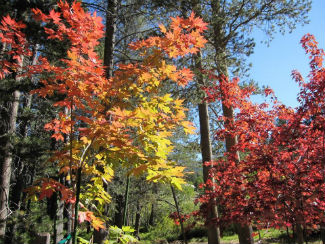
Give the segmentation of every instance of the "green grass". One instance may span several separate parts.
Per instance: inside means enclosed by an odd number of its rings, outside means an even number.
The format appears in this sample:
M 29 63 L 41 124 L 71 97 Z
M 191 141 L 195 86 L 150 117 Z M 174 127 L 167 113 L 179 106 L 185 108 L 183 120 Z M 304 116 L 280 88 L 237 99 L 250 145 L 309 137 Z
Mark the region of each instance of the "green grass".
M 257 230 L 254 231 L 254 240 L 257 244 L 261 237 L 261 244 L 282 244 L 295 243 L 294 239 L 288 239 L 287 233 L 285 229 L 278 229 L 271 228 L 265 229 L 259 231 Z M 226 235 L 222 236 L 221 241 L 222 244 L 238 244 L 239 242 L 237 234 L 233 234 L 230 232 L 225 232 Z M 196 243 L 207 243 L 207 238 L 206 234 L 202 235 L 202 236 L 189 239 L 188 242 L 193 244 Z M 145 238 L 140 241 L 140 244 L 152 244 L 159 243 L 163 244 L 161 239 L 151 236 L 150 240 L 144 240 Z M 322 242 L 318 236 L 309 236 L 308 240 L 308 244 L 322 244 Z M 289 235 L 292 235 L 292 231 L 289 231 Z M 146 237 L 145 233 L 142 237 Z
M 238 238 L 237 234 L 235 234 L 231 235 L 224 236 L 221 238 L 221 242 L 226 243 L 238 243 Z

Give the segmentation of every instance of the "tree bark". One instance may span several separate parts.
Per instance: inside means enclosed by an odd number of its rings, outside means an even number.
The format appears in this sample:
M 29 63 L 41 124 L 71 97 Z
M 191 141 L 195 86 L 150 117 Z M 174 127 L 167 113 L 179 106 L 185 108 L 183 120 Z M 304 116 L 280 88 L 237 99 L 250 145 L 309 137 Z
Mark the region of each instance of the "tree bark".
M 119 0 L 107 0 L 106 22 L 105 42 L 104 47 L 104 66 L 106 66 L 105 73 L 106 71 L 106 77 L 108 78 L 112 77 L 113 73 L 113 63 L 114 57 L 115 39 L 116 28 L 117 12 L 117 1 Z
M 321 232 L 321 239 L 323 244 L 325 244 L 325 225 L 324 224 L 325 223 L 321 224 L 320 228 Z
M 54 236 L 54 243 L 56 243 L 63 239 L 64 237 L 63 233 L 64 227 L 63 222 L 64 202 L 59 199 L 57 203 L 57 209 L 54 224 L 55 233 Z
M 123 205 L 124 201 L 123 199 L 123 195 L 118 194 L 117 193 L 115 198 L 116 200 L 116 209 L 114 219 L 114 225 L 115 225 L 120 228 L 122 228 L 123 222 Z
M 127 218 L 128 204 L 129 192 L 130 178 L 128 174 L 126 181 L 127 179 L 125 193 L 124 198 L 123 215 L 123 225 L 126 226 L 127 224 Z
M 303 244 L 304 242 L 303 229 L 301 224 L 297 223 L 295 226 L 296 232 L 295 230 L 295 235 L 296 243 L 299 244 Z
M 295 239 L 297 244 L 303 244 L 304 242 L 304 235 L 303 222 L 304 224 L 303 218 L 299 211 L 299 210 L 303 211 L 303 207 L 302 203 L 301 194 L 298 193 L 296 196 L 296 206 L 297 210 L 296 212 L 295 231 Z M 298 180 L 296 184 L 299 185 L 300 185 L 300 180 Z
M 137 200 L 136 209 L 135 225 L 135 233 L 136 237 L 140 238 L 139 237 L 140 224 L 141 216 L 141 211 L 140 204 L 139 200 Z
M 155 218 L 155 203 L 152 203 L 151 205 L 151 209 L 149 219 L 149 224 L 150 226 L 154 226 Z
M 208 179 L 213 180 L 209 175 L 209 172 L 212 166 L 206 166 L 205 163 L 212 161 L 212 153 L 210 137 L 209 117 L 208 110 L 208 106 L 206 102 L 202 102 L 204 103 L 199 104 L 199 115 L 200 127 L 201 145 L 201 149 L 203 168 L 203 179 L 206 183 Z M 208 244 L 220 244 L 220 230 L 214 222 L 214 221 L 218 216 L 218 212 L 216 203 L 214 198 L 210 200 L 207 206 L 207 222 Z

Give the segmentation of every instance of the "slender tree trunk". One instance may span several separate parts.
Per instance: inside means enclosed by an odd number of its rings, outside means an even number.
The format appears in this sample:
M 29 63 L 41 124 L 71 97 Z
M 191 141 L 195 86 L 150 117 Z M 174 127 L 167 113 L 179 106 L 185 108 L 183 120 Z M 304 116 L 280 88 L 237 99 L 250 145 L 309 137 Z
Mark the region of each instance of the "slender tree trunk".
M 140 224 L 141 216 L 141 211 L 140 204 L 139 200 L 137 200 L 136 209 L 135 225 L 135 233 L 136 237 L 140 238 L 139 237 Z
M 118 0 L 107 0 L 106 23 L 105 41 L 104 46 L 104 58 L 105 74 L 108 79 L 112 77 L 113 75 L 113 62 L 114 58 L 115 38 L 116 32 L 117 10 L 117 6 Z M 94 230 L 94 243 L 102 244 L 107 237 L 108 232 L 103 230 Z
M 72 236 L 72 244 L 77 244 L 77 235 L 78 217 L 79 209 L 80 193 L 81 185 L 82 169 L 80 166 L 77 171 L 76 188 L 76 200 L 74 210 L 74 220 Z
M 152 226 L 154 225 L 155 219 L 155 205 L 153 202 L 151 205 L 151 209 L 149 219 L 149 225 Z
M 106 66 L 106 77 L 108 78 L 112 77 L 113 73 L 113 66 L 115 42 L 116 27 L 117 13 L 117 4 L 118 0 L 107 0 L 106 22 L 105 42 L 104 47 L 104 66 Z
M 296 214 L 296 218 L 295 231 L 296 229 L 295 235 L 296 243 L 299 244 L 303 244 L 304 242 L 304 236 L 303 232 L 304 232 L 303 226 L 304 220 L 303 222 L 303 218 L 299 212 L 298 210 Z M 296 208 L 299 210 L 303 210 L 302 201 L 300 197 L 299 196 L 295 196 L 297 197 L 296 202 Z M 300 185 L 300 181 L 298 180 L 297 184 Z
M 123 216 L 123 224 L 124 226 L 127 225 L 127 218 L 128 206 L 129 190 L 130 178 L 131 177 L 127 176 L 126 188 L 124 198 Z
M 179 219 L 181 230 L 182 235 L 183 239 L 183 243 L 187 244 L 187 242 L 184 226 L 183 221 L 181 217 L 181 212 L 179 207 L 178 202 L 175 191 L 174 187 L 171 184 L 171 189 L 173 197 L 175 203 L 176 209 Z
M 71 234 L 72 232 L 72 204 L 70 203 L 66 204 L 65 204 L 64 210 L 63 213 L 64 217 L 66 220 L 64 224 L 64 228 L 67 234 Z M 71 243 L 71 239 L 69 239 L 69 242 L 68 240 L 67 244 Z
M 54 227 L 56 231 L 54 235 L 54 242 L 55 244 L 61 240 L 62 240 L 64 236 L 63 233 L 64 228 L 63 221 L 64 203 L 64 202 L 59 199 L 57 203 L 57 209 L 55 217 L 54 226 Z

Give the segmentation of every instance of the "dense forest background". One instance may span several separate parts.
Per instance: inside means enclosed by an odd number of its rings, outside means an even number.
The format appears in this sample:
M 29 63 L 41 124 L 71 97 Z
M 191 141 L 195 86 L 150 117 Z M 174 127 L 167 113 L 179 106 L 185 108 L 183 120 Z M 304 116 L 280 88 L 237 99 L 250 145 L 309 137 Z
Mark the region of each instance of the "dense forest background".
M 1 25 L 0 30 L 0 160 L 1 164 L 0 201 L 0 243 L 32 243 L 51 237 L 51 243 L 165 243 L 179 240 L 215 244 L 232 241 L 242 244 L 252 244 L 256 241 L 263 242 L 272 232 L 282 241 L 302 243 L 317 236 L 324 244 L 325 208 L 324 83 L 323 52 L 310 34 L 302 38 L 302 45 L 309 57 L 311 73 L 306 82 L 297 71 L 292 75 L 302 88 L 298 96 L 300 104 L 295 110 L 280 103 L 270 88 L 260 86 L 249 78 L 249 66 L 245 60 L 254 50 L 255 43 L 251 34 L 256 28 L 264 31 L 270 40 L 277 31 L 284 34 L 307 22 L 312 0 L 234 0 L 188 1 L 104 0 L 100 1 L 2 0 L 0 4 Z M 265 102 L 258 104 L 254 103 L 253 96 L 260 96 Z

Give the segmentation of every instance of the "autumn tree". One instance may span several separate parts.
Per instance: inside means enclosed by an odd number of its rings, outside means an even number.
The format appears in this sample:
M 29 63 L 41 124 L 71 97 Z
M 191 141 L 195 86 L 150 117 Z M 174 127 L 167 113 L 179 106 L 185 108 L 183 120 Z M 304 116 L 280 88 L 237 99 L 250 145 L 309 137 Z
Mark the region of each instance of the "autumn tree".
M 306 15 L 310 7 L 310 1 L 300 1 L 297 3 L 282 1 L 244 1 L 240 2 L 236 1 L 225 2 L 219 1 L 195 1 L 191 4 L 197 7 L 202 14 L 203 19 L 209 24 L 210 28 L 206 36 L 210 43 L 207 47 L 209 51 L 205 56 L 213 60 L 212 63 L 205 62 L 208 69 L 212 68 L 220 75 L 228 76 L 229 72 L 236 72 L 245 69 L 242 61 L 244 61 L 243 56 L 248 55 L 253 51 L 254 41 L 249 35 L 254 28 L 259 28 L 270 27 L 265 29 L 268 34 L 272 35 L 276 30 L 276 26 L 280 26 L 280 31 L 284 32 L 287 27 L 291 29 L 295 27 L 298 20 L 304 24 Z M 242 228 L 240 223 L 238 228 L 240 243 L 252 243 L 251 231 L 248 226 Z M 226 106 L 223 103 L 222 108 L 223 115 L 229 119 L 229 121 L 233 120 L 233 109 L 231 105 Z M 232 147 L 236 144 L 236 138 L 226 137 L 225 142 L 227 151 L 230 151 Z
M 317 225 L 324 225 L 324 168 L 322 152 L 324 151 L 322 122 L 323 118 L 323 91 L 324 69 L 323 64 L 324 50 L 317 48 L 317 43 L 311 35 L 306 35 L 301 41 L 304 48 L 310 56 L 310 69 L 309 82 L 305 82 L 299 72 L 294 71 L 293 76 L 301 87 L 298 99 L 301 105 L 294 110 L 285 106 L 274 100 L 274 94 L 267 88 L 264 94 L 273 96 L 271 105 L 267 103 L 257 104 L 252 103 L 249 98 L 254 90 L 251 86 L 243 89 L 238 86 L 238 80 L 225 81 L 225 77 L 217 77 L 217 85 L 206 89 L 209 99 L 215 99 L 232 104 L 237 111 L 234 120 L 230 122 L 224 116 L 219 119 L 224 120 L 225 128 L 218 131 L 217 135 L 221 140 L 229 134 L 238 138 L 237 144 L 222 158 L 215 162 L 210 162 L 216 166 L 212 173 L 216 179 L 214 186 L 216 197 L 225 208 L 219 221 L 255 223 L 262 228 L 267 224 L 276 227 L 291 227 L 295 229 L 297 243 L 304 243 L 303 231 L 307 229 L 318 229 Z M 240 153 L 242 160 L 238 163 L 236 152 Z
M 166 63 L 164 56 L 172 58 L 196 52 L 204 45 L 204 40 L 200 34 L 204 29 L 193 14 L 187 19 L 174 18 L 169 32 L 164 26 L 160 26 L 162 33 L 166 36 L 149 38 L 132 44 L 131 48 L 140 52 L 144 57 L 143 63 L 121 64 L 111 79 L 106 79 L 101 62 L 94 51 L 94 47 L 98 44 L 97 40 L 103 33 L 100 19 L 85 12 L 78 3 L 73 3 L 71 7 L 67 3 L 59 2 L 60 12 L 52 11 L 47 15 L 37 9 L 33 10 L 37 19 L 47 23 L 51 22 L 56 27 L 45 27 L 48 38 L 62 40 L 67 37 L 71 45 L 66 57 L 61 59 L 62 66 L 50 64 L 43 56 L 39 58 L 41 64 L 31 67 L 31 72 L 35 74 L 41 71 L 52 75 L 39 81 L 44 85 L 33 92 L 47 98 L 55 93 L 64 95 L 64 99 L 57 102 L 53 106 L 69 109 L 69 114 L 60 112 L 57 117 L 44 127 L 48 130 L 53 130 L 53 137 L 57 140 L 64 140 L 65 135 L 69 135 L 69 141 L 64 148 L 54 155 L 53 160 L 57 160 L 61 172 L 66 174 L 73 182 L 73 189 L 69 190 L 61 184 L 50 179 L 41 179 L 38 186 L 29 189 L 30 193 L 39 194 L 39 198 L 49 197 L 56 191 L 60 191 L 62 200 L 75 203 L 73 242 L 76 242 L 76 232 L 78 224 L 78 216 L 80 221 L 89 220 L 96 229 L 104 226 L 92 213 L 87 210 L 85 205 L 80 205 L 87 211 L 78 211 L 80 202 L 85 196 L 100 205 L 101 199 L 108 200 L 108 196 L 102 185 L 102 181 L 106 182 L 111 180 L 113 165 L 120 164 L 127 166 L 131 169 L 130 173 L 137 175 L 143 172 L 147 172 L 147 179 L 153 181 L 165 181 L 179 187 L 182 182 L 183 168 L 173 165 L 167 161 L 167 155 L 173 148 L 168 138 L 177 126 L 182 125 L 187 132 L 191 132 L 192 128 L 189 122 L 185 121 L 185 115 L 181 100 L 173 99 L 170 94 L 159 95 L 158 91 L 162 80 L 169 79 L 181 85 L 185 84 L 194 76 L 188 68 L 179 70 L 173 65 Z M 81 187 L 81 182 L 85 177 L 95 182 L 94 186 L 89 184 Z M 184 34 L 179 35 L 183 30 Z

